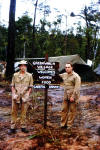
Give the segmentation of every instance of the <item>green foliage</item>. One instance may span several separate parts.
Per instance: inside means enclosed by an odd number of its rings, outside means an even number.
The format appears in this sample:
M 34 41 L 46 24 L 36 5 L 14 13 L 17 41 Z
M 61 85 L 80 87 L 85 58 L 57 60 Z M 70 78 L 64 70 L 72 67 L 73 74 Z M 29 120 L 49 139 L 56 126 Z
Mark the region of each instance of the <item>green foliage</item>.
M 31 47 L 32 32 L 32 26 L 31 24 L 32 20 L 29 16 L 25 15 L 23 16 L 16 21 L 16 57 L 23 57 L 24 47 L 25 49 L 25 54 L 27 58 L 30 54 L 31 52 L 32 54 Z
M 81 22 L 78 22 L 77 26 L 76 35 L 74 32 L 74 28 L 67 29 L 67 33 L 66 31 L 62 32 L 60 26 L 61 28 L 62 19 L 62 15 L 57 16 L 56 20 L 53 20 L 53 22 L 49 22 L 46 20 L 46 16 L 50 14 L 50 9 L 49 7 L 45 7 L 45 13 L 43 18 L 41 18 L 40 23 L 39 25 L 35 26 L 35 33 L 34 40 L 35 50 L 37 51 L 37 55 L 34 57 L 44 57 L 47 52 L 49 57 L 50 56 L 54 56 L 67 55 L 79 54 L 85 61 L 86 57 L 86 50 L 87 52 L 88 58 L 93 59 L 94 57 L 94 50 L 96 50 L 97 54 L 95 58 L 95 61 L 96 67 L 99 62 L 100 58 L 100 42 L 98 36 L 99 27 L 97 23 L 100 21 L 100 19 L 98 11 L 93 9 L 92 5 L 91 7 L 85 7 L 80 15 L 84 18 L 86 22 L 86 26 L 82 28 Z M 17 58 L 24 57 L 24 49 L 25 51 L 25 57 L 32 57 L 32 42 L 33 40 L 32 35 L 33 37 L 32 31 L 33 33 L 32 19 L 26 14 L 16 20 L 15 26 L 16 24 L 16 31 L 15 50 L 16 56 Z M 0 27 L 0 59 L 4 59 L 6 58 L 4 54 L 7 44 L 7 30 L 5 27 L 1 26 Z M 41 10 L 43 14 L 43 9 L 44 7 L 41 3 Z M 66 49 L 66 53 L 65 55 L 65 51 Z
M 6 56 L 7 40 L 7 35 L 8 31 L 6 27 L 0 25 L 0 60 L 5 60 Z

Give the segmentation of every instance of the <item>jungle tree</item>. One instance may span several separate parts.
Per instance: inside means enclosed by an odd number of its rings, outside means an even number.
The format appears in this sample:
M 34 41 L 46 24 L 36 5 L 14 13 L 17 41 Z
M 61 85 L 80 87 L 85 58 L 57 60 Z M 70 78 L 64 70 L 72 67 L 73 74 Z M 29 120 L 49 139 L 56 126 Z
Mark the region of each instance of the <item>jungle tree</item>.
M 96 14 L 98 14 L 98 10 L 94 7 L 96 5 L 91 4 L 91 6 L 87 7 L 86 5 L 85 7 L 81 12 L 80 14 L 76 15 L 72 12 L 71 15 L 72 17 L 77 16 L 78 16 L 85 20 L 85 26 L 84 31 L 86 39 L 85 54 L 85 59 L 87 62 L 87 59 L 93 59 L 93 55 L 94 43 L 93 45 L 94 36 L 95 38 L 98 31 L 98 17 L 100 17 Z
M 8 80 L 11 76 L 12 78 L 12 75 L 14 71 L 14 67 L 15 53 L 15 14 L 16 4 L 16 0 L 10 0 L 10 7 L 9 16 L 9 20 L 8 35 L 8 39 L 7 54 L 7 60 L 6 73 L 6 77 Z

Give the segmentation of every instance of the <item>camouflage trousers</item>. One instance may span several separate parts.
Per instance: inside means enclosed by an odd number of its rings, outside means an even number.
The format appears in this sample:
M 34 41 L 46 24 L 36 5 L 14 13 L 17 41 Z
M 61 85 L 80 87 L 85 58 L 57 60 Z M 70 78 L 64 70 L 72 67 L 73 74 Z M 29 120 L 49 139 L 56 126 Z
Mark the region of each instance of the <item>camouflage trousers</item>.
M 75 102 L 71 102 L 68 100 L 64 100 L 62 106 L 61 119 L 61 126 L 66 126 L 71 127 L 73 124 L 75 118 L 76 112 L 76 107 L 77 103 Z
M 11 121 L 11 129 L 12 129 L 16 128 L 16 126 L 18 119 L 18 114 L 19 106 L 21 106 L 20 120 L 21 128 L 26 128 L 26 115 L 28 107 L 28 106 L 27 102 L 16 103 L 16 101 L 14 100 L 12 100 L 12 108 Z

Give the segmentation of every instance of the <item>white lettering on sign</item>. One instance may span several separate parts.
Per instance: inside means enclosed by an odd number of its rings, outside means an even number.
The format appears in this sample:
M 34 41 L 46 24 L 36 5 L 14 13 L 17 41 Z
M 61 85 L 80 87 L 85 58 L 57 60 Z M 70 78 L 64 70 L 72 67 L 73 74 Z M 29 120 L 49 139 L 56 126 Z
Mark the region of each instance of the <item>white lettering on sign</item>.
M 36 89 L 45 89 L 45 85 L 34 85 L 33 88 Z M 57 89 L 61 87 L 58 85 L 49 85 L 49 89 Z
M 33 65 L 55 65 L 55 62 L 35 62 L 34 60 Z
M 51 84 L 51 81 L 42 81 L 42 84 Z
M 35 85 L 32 87 L 36 89 L 41 88 L 39 89 L 43 88 L 44 90 L 45 86 L 46 85 Z
M 41 70 L 49 69 L 53 69 L 53 66 L 45 66 L 39 65 L 41 66 L 37 66 L 37 69 L 43 69 Z
M 57 82 L 58 81 L 54 80 L 54 76 L 56 75 L 56 69 L 55 71 L 56 67 L 56 62 L 45 62 L 44 60 L 42 61 L 33 61 L 33 64 L 36 70 L 37 70 L 38 76 L 38 77 L 35 82 L 36 85 L 34 85 L 34 88 L 38 88 L 36 89 L 41 88 L 39 89 L 44 88 L 42 89 L 47 88 L 45 85 L 48 85 L 48 88 L 52 88 L 51 89 L 55 88 L 59 88 L 59 86 Z M 58 85 L 52 85 L 53 84 L 51 83 L 56 84 Z
M 40 74 L 51 74 L 52 76 L 55 75 L 55 71 L 47 70 L 48 71 L 44 70 L 38 70 L 37 72 Z
M 52 76 L 39 76 L 39 79 L 46 79 L 51 80 L 52 78 Z
M 60 86 L 58 85 L 49 85 L 49 88 L 53 89 L 60 88 Z

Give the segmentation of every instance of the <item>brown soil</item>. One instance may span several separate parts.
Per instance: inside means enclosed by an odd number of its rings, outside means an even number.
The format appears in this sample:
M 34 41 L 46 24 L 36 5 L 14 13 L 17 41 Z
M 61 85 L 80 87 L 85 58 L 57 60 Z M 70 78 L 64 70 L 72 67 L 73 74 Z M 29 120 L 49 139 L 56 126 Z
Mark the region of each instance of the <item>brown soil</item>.
M 63 97 L 63 89 L 62 85 L 59 89 L 48 90 L 48 103 L 47 122 L 47 126 L 45 130 L 43 126 L 44 124 L 44 110 L 43 95 L 41 96 L 37 94 L 38 95 L 35 100 L 31 103 L 30 104 L 27 115 L 27 121 L 29 133 L 26 134 L 21 132 L 19 123 L 18 121 L 18 126 L 17 133 L 12 135 L 8 135 L 8 132 L 10 128 L 11 112 L 11 92 L 9 88 L 5 87 L 1 87 L 0 90 L 0 150 L 100 150 L 100 84 L 99 82 L 97 83 L 90 83 L 82 84 L 81 90 L 81 94 L 78 106 L 76 118 L 74 122 L 73 126 L 71 130 L 61 129 L 60 126 L 60 119 L 61 105 Z

